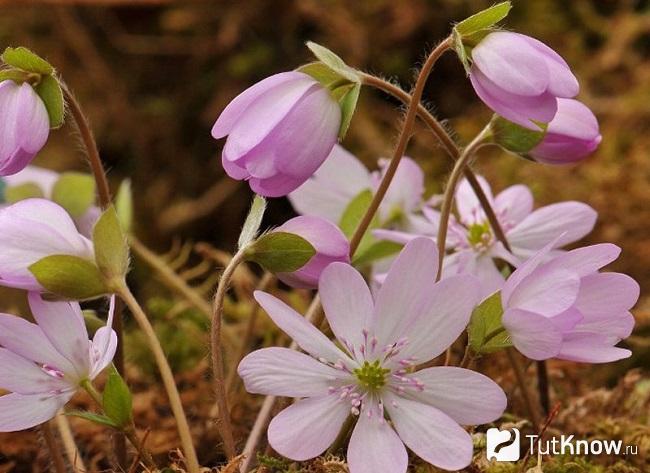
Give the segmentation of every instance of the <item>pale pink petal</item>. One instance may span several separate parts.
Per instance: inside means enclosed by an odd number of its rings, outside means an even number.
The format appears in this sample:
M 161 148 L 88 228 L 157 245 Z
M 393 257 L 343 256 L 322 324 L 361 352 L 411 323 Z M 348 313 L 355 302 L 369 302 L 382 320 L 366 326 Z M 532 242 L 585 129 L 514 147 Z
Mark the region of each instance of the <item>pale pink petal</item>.
M 549 317 L 555 316 L 569 309 L 576 301 L 580 287 L 580 278 L 573 273 L 562 269 L 549 269 L 542 267 L 533 274 L 524 279 L 511 294 L 507 304 L 507 308 L 514 308 L 537 313 Z
M 371 231 L 374 237 L 380 240 L 390 241 L 402 244 L 406 244 L 413 240 L 423 236 L 413 233 L 409 233 L 401 231 L 393 230 L 379 229 Z M 428 237 L 431 238 L 433 241 L 433 237 Z
M 391 213 L 396 210 L 406 213 L 414 212 L 421 204 L 424 191 L 424 175 L 422 170 L 418 164 L 412 159 L 407 157 L 403 157 L 400 162 L 394 177 L 381 204 L 381 216 L 385 219 L 390 217 Z
M 585 314 L 592 317 L 605 316 L 609 314 L 621 313 L 630 309 L 635 305 L 639 297 L 640 291 L 639 284 L 633 279 L 625 274 L 617 273 L 596 273 L 582 278 L 580 290 L 576 304 L 576 307 Z
M 14 432 L 28 429 L 43 423 L 53 418 L 59 409 L 65 405 L 70 399 L 74 393 L 74 390 L 57 395 L 45 395 L 41 394 L 23 395 L 13 393 L 0 397 L 0 432 Z
M 280 454 L 295 461 L 304 461 L 316 457 L 322 453 L 334 442 L 350 412 L 350 404 L 339 399 L 338 395 L 334 394 L 310 398 L 299 401 L 285 409 L 272 420 L 268 429 L 268 436 L 269 444 Z
M 93 338 L 92 345 L 93 350 L 95 350 L 95 358 L 91 360 L 91 371 L 88 377 L 92 380 L 97 376 L 112 362 L 117 350 L 118 342 L 118 338 L 116 333 L 113 329 L 106 327 L 101 327 L 96 332 Z
M 328 393 L 329 387 L 338 387 L 346 380 L 350 381 L 350 375 L 319 362 L 309 356 L 287 348 L 271 347 L 254 351 L 245 357 L 239 364 L 238 373 L 243 380 L 247 391 L 251 393 L 258 394 L 293 397 L 305 397 L 322 396 Z
M 358 347 L 364 342 L 363 331 L 369 329 L 374 308 L 374 303 L 368 286 L 360 273 L 348 264 L 338 263 L 332 263 L 322 273 L 319 285 L 319 291 L 324 311 L 330 326 L 335 335 L 344 347 L 354 346 Z
M 481 223 L 486 219 L 480 203 L 474 191 L 466 179 L 462 179 L 455 193 L 455 203 L 460 219 L 464 224 L 469 225 L 477 223 Z M 481 176 L 476 176 L 479 183 L 490 203 L 494 202 L 491 188 L 486 179 Z
M 352 361 L 338 348 L 320 331 L 294 310 L 283 302 L 270 294 L 257 290 L 254 294 L 255 298 L 276 324 L 300 346 L 304 350 L 313 356 L 318 359 L 323 358 L 331 363 L 335 363 L 340 360 L 347 362 Z
M 601 334 L 606 335 L 611 342 L 610 344 L 614 344 L 621 340 L 630 336 L 635 324 L 634 316 L 628 311 L 621 313 L 613 313 L 601 316 L 597 318 L 586 318 L 573 328 L 573 334 Z
M 565 60 L 551 48 L 542 42 L 534 38 L 524 35 L 519 34 L 519 36 L 542 55 L 549 70 L 549 81 L 548 90 L 555 95 L 559 97 L 573 97 L 577 95 L 579 91 L 579 84 Z
M 592 207 L 580 202 L 562 202 L 537 209 L 508 233 L 508 239 L 515 254 L 522 256 L 529 255 L 538 250 L 556 238 L 560 237 L 556 242 L 555 248 L 559 248 L 582 238 L 592 230 L 597 218 L 597 213 Z
M 392 473 L 403 473 L 407 471 L 408 461 L 408 455 L 403 443 L 393 429 L 385 420 L 383 416 L 383 410 L 379 409 L 376 400 L 370 400 L 365 403 L 349 442 L 347 454 L 347 460 L 351 473 L 375 473 L 379 472 Z
M 562 334 L 548 318 L 538 314 L 517 309 L 507 309 L 503 316 L 502 322 L 511 338 L 513 344 L 517 350 L 529 358 L 536 360 L 543 360 L 556 356 L 560 349 L 562 342 Z
M 593 363 L 608 363 L 631 357 L 631 350 L 616 347 L 611 345 L 606 337 L 601 335 L 588 333 L 590 334 L 576 334 L 569 337 L 563 342 L 560 351 L 556 357 L 571 361 Z
M 45 335 L 56 349 L 60 353 L 73 364 L 77 373 L 80 377 L 87 376 L 90 370 L 89 349 L 89 342 L 88 335 L 81 310 L 77 302 L 56 302 L 44 301 L 39 293 L 29 293 L 28 299 L 32 314 Z
M 36 184 L 41 190 L 44 197 L 48 199 L 51 198 L 52 190 L 55 184 L 59 178 L 60 174 L 51 170 L 37 166 L 29 165 L 19 172 L 10 176 L 3 176 L 3 180 L 8 187 L 14 187 L 26 184 Z
M 0 348 L 0 388 L 6 390 L 22 394 L 47 393 L 63 390 L 69 388 L 69 384 L 62 379 L 63 373 L 61 373 L 61 377 L 52 376 L 46 373 L 43 369 L 32 362 L 4 348 Z M 24 343 L 31 343 L 28 339 Z
M 620 254 L 621 250 L 618 246 L 608 243 L 604 243 L 578 248 L 560 255 L 547 264 L 548 267 L 555 267 L 567 269 L 582 277 L 589 275 L 597 271 L 603 267 L 617 259 Z
M 583 321 L 584 317 L 582 313 L 573 306 L 565 311 L 559 314 L 549 318 L 549 319 L 561 333 L 566 333 L 574 329 L 579 323 Z
M 403 442 L 417 455 L 424 460 L 433 465 L 446 470 L 458 470 L 464 468 L 470 464 L 473 452 L 472 437 L 452 419 L 447 415 L 434 407 L 415 401 L 409 400 L 387 392 L 383 397 L 383 401 L 395 428 Z
M 502 415 L 507 405 L 507 399 L 502 389 L 491 379 L 479 373 L 466 369 L 454 367 L 440 366 L 417 371 L 406 376 L 418 380 L 425 386 L 423 391 L 408 389 L 403 395 L 423 403 L 428 404 L 438 409 L 460 424 L 465 425 L 479 425 L 494 421 Z
M 524 185 L 515 185 L 507 188 L 496 196 L 494 206 L 500 222 L 507 229 L 514 227 L 532 212 L 533 208 L 533 196 L 529 188 Z

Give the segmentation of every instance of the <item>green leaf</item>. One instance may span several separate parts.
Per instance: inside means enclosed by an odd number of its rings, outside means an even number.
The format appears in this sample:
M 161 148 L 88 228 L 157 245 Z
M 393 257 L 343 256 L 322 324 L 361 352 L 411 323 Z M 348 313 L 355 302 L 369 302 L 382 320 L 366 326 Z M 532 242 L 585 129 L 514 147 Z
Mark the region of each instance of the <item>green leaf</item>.
M 38 184 L 32 182 L 28 182 L 23 184 L 11 187 L 5 187 L 4 194 L 5 202 L 9 203 L 13 203 L 30 198 L 43 198 L 44 196 L 42 189 Z
M 52 191 L 52 200 L 62 207 L 74 218 L 78 218 L 85 214 L 86 212 L 95 201 L 96 196 L 95 191 L 95 182 L 91 175 L 75 172 L 66 172 L 61 175 L 55 184 Z
M 93 241 L 97 266 L 104 277 L 108 280 L 117 278 L 121 279 L 125 276 L 128 269 L 129 261 L 129 250 L 127 241 L 120 224 L 115 208 L 111 204 L 103 213 L 98 220 L 93 230 Z
M 132 416 L 132 396 L 126 383 L 114 367 L 111 367 L 108 376 L 106 384 L 104 388 L 102 403 L 105 414 L 118 426 L 123 427 L 130 423 Z
M 503 309 L 501 303 L 501 293 L 497 292 L 489 297 L 476 307 L 472 314 L 468 328 L 469 344 L 473 351 L 478 354 L 484 354 L 493 352 L 507 347 L 512 346 L 509 335 L 503 328 L 502 323 Z
M 109 292 L 105 285 L 101 274 L 93 262 L 76 256 L 68 255 L 52 255 L 39 260 L 28 268 L 42 286 L 51 293 L 73 300 L 83 300 L 95 298 Z
M 271 272 L 293 272 L 303 267 L 316 253 L 315 248 L 305 239 L 295 234 L 277 231 L 268 233 L 262 236 L 253 243 L 246 252 L 246 259 L 255 262 Z
M 330 50 L 314 42 L 308 41 L 306 44 L 316 58 L 345 79 L 351 82 L 360 83 L 361 81 L 358 73 L 352 68 L 347 65 L 340 57 Z
M 63 93 L 58 80 L 53 75 L 48 75 L 42 77 L 39 83 L 33 88 L 43 101 L 49 116 L 50 128 L 58 128 L 63 124 L 65 111 Z
M 133 205 L 133 199 L 132 188 L 130 179 L 125 179 L 121 184 L 115 198 L 115 207 L 121 227 L 127 233 L 131 231 L 133 223 L 133 216 L 134 212 Z
M 357 251 L 352 265 L 361 266 L 369 264 L 381 259 L 391 256 L 399 252 L 403 247 L 403 245 L 395 242 L 389 241 L 381 240 L 370 244 L 361 251 Z
M 341 117 L 341 125 L 339 131 L 339 139 L 342 140 L 346 135 L 356 108 L 361 89 L 361 83 L 355 83 L 339 88 L 344 90 L 339 100 L 339 103 L 341 107 L 342 116 Z M 336 94 L 339 89 L 335 89 L 334 93 Z
M 3 62 L 9 65 L 25 71 L 32 72 L 44 75 L 53 75 L 54 69 L 48 62 L 25 47 L 19 47 L 15 48 L 11 47 L 7 47 L 1 57 Z
M 457 24 L 454 29 L 462 36 L 467 36 L 492 27 L 507 16 L 512 6 L 510 1 L 506 1 L 497 4 L 473 15 Z
M 494 142 L 506 150 L 518 154 L 524 154 L 530 151 L 544 139 L 548 125 L 543 123 L 538 123 L 540 130 L 532 130 L 511 122 L 499 116 L 495 116 L 490 125 L 491 127 Z
M 65 415 L 69 416 L 78 417 L 92 422 L 101 425 L 110 427 L 115 429 L 119 429 L 119 426 L 108 417 L 107 416 L 87 411 L 81 411 L 75 410 L 66 412 Z
M 266 199 L 256 194 L 255 196 L 239 237 L 238 242 L 238 246 L 240 249 L 246 246 L 256 238 L 266 209 Z

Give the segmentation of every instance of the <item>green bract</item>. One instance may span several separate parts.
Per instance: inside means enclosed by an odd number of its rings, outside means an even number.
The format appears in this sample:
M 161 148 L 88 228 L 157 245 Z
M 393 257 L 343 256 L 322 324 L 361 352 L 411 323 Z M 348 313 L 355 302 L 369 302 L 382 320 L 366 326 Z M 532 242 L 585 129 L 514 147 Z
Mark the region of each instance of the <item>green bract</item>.
M 245 256 L 247 260 L 255 262 L 269 271 L 276 273 L 281 272 L 293 272 L 303 267 L 316 253 L 315 248 L 305 239 L 297 235 L 290 233 L 276 231 L 262 236 L 253 243 L 249 245 L 246 251 Z

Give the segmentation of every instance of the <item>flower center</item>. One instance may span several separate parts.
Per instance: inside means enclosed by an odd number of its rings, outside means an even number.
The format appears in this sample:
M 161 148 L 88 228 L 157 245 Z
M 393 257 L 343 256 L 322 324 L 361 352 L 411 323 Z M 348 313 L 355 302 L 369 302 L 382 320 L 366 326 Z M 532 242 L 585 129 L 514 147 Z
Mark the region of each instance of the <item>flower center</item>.
M 468 229 L 467 235 L 467 239 L 469 243 L 472 247 L 484 247 L 488 246 L 492 238 L 491 230 L 488 222 L 484 222 L 482 223 L 476 223 L 471 225 Z
M 366 360 L 360 368 L 356 368 L 353 372 L 362 386 L 369 391 L 377 391 L 386 384 L 386 375 L 391 371 L 388 369 L 382 368 L 379 359 L 371 363 Z

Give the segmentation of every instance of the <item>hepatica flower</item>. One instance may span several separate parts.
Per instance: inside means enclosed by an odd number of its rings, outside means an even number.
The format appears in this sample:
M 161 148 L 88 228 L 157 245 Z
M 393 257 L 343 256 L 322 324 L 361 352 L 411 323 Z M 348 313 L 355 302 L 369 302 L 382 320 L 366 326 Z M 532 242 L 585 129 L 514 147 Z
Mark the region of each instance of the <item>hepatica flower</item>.
M 288 196 L 295 210 L 301 214 L 321 217 L 338 224 L 351 201 L 365 190 L 376 191 L 387 163 L 385 160 L 380 161 L 381 170 L 373 172 L 369 171 L 359 159 L 339 145 L 335 145 L 325 163 L 302 185 Z M 412 230 L 421 226 L 423 221 L 420 211 L 423 205 L 424 183 L 424 175 L 420 167 L 411 158 L 405 157 L 400 161 L 398 169 L 386 195 L 381 204 L 378 213 L 383 225 Z
M 0 285 L 40 292 L 44 290 L 29 270 L 30 266 L 45 257 L 53 255 L 71 255 L 94 261 L 93 243 L 80 233 L 68 213 L 59 205 L 44 199 L 27 199 L 0 209 L 0 280 Z
M 113 314 L 113 300 L 109 314 L 107 326 L 99 329 L 93 339 L 89 340 L 81 310 L 77 302 L 45 302 L 37 293 L 29 293 L 29 304 L 37 325 L 18 317 L 0 313 L 0 388 L 11 392 L 0 397 L 0 432 L 12 432 L 27 429 L 47 421 L 55 416 L 58 410 L 70 400 L 84 380 L 92 380 L 111 363 L 117 344 L 117 337 L 111 326 Z
M 347 458 L 351 473 L 406 472 L 408 461 L 405 445 L 426 461 L 443 469 L 456 470 L 469 465 L 472 455 L 472 439 L 460 425 L 481 424 L 497 419 L 506 407 L 505 394 L 493 381 L 476 372 L 454 367 L 437 367 L 414 371 L 414 367 L 441 354 L 462 332 L 479 297 L 478 284 L 472 276 L 460 275 L 435 284 L 436 247 L 429 239 L 417 239 L 407 245 L 394 262 L 384 283 L 374 299 L 363 277 L 349 265 L 335 262 L 323 271 L 319 287 L 326 316 L 339 344 L 335 344 L 286 304 L 266 293 L 256 292 L 255 297 L 277 325 L 296 341 L 306 354 L 283 348 L 267 348 L 250 353 L 241 363 L 238 370 L 249 392 L 301 398 L 273 419 L 268 430 L 269 442 L 276 451 L 291 459 L 302 461 L 318 456 L 335 440 L 347 418 L 351 415 L 358 417 L 348 448 Z
M 28 83 L 18 84 L 10 80 L 0 81 L 0 176 L 12 175 L 20 171 L 29 164 L 46 143 L 49 134 L 50 124 L 47 111 L 42 100 Z
M 584 203 L 568 201 L 554 204 L 533 210 L 533 197 L 529 188 L 521 184 L 509 187 L 494 197 L 487 181 L 479 175 L 479 181 L 494 210 L 511 247 L 511 252 L 507 251 L 494 235 L 480 204 L 466 179 L 460 182 L 455 197 L 455 204 L 459 218 L 451 217 L 446 244 L 452 253 L 445 259 L 443 276 L 466 273 L 475 275 L 482 283 L 484 297 L 492 293 L 502 286 L 504 279 L 495 262 L 498 257 L 518 267 L 552 240 L 556 249 L 581 239 L 592 230 L 597 218 L 597 212 Z M 413 239 L 416 235 L 402 232 L 375 230 L 375 236 L 403 243 Z M 439 211 L 427 208 L 424 213 L 431 223 L 426 234 L 432 237 L 436 235 L 439 223 Z
M 489 34 L 474 47 L 471 53 L 472 65 L 470 71 L 470 80 L 477 94 L 486 105 L 499 115 L 513 122 L 530 129 L 539 129 L 538 123 L 549 123 L 558 111 L 558 98 L 573 98 L 579 93 L 579 84 L 564 59 L 543 43 L 533 38 L 518 33 L 499 31 Z
M 248 181 L 252 190 L 261 195 L 269 197 L 283 196 L 296 189 L 314 173 L 328 156 L 337 139 L 341 122 L 341 109 L 328 90 L 309 75 L 294 70 L 274 75 L 256 84 L 239 95 L 226 107 L 217 120 L 212 130 L 212 136 L 217 139 L 228 136 L 222 154 L 222 164 L 227 174 L 235 179 Z
M 570 99 L 558 99 L 558 109 L 555 116 L 548 126 L 547 131 L 541 143 L 540 143 L 527 154 L 537 161 L 548 164 L 563 164 L 577 162 L 592 153 L 598 146 L 602 139 L 597 119 L 590 109 L 579 101 Z
M 349 255 L 350 247 L 348 240 L 339 228 L 332 223 L 319 217 L 301 216 L 289 220 L 273 231 L 296 234 L 306 240 L 316 249 L 316 254 L 302 267 L 298 270 L 290 273 L 277 273 L 278 278 L 292 287 L 307 288 L 316 288 L 322 271 L 330 264 L 334 262 L 340 262 L 349 263 L 350 259 Z
M 501 297 L 504 310 L 503 323 L 515 347 L 529 358 L 540 360 L 554 357 L 578 362 L 601 363 L 614 361 L 631 356 L 631 351 L 614 346 L 621 340 L 629 336 L 634 326 L 634 318 L 629 311 L 639 298 L 639 285 L 627 275 L 610 272 L 598 272 L 601 268 L 615 260 L 620 253 L 620 248 L 611 244 L 599 244 L 576 249 L 560 255 L 548 261 L 547 256 L 554 243 L 551 243 L 515 271 L 507 280 L 502 290 Z

